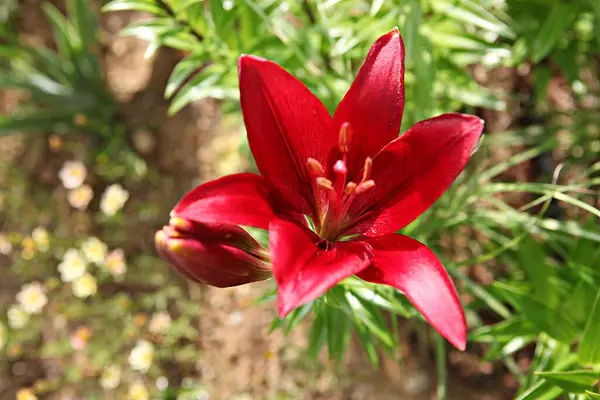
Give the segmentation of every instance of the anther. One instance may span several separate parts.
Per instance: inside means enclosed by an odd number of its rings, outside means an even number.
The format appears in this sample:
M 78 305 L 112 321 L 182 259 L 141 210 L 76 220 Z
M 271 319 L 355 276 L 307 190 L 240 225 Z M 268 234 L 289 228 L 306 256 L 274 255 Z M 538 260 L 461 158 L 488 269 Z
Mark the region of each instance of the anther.
M 352 195 L 354 192 L 357 186 L 357 184 L 353 182 L 348 182 L 345 188 L 344 193 L 347 195 Z
M 321 163 L 317 160 L 313 158 L 309 157 L 307 160 L 307 166 L 312 175 L 316 177 L 321 177 L 325 175 L 325 171 Z
M 346 122 L 341 125 L 339 135 L 339 148 L 342 153 L 347 153 L 349 150 L 349 146 L 352 134 L 352 133 L 349 122 Z
M 316 180 L 317 186 L 321 187 L 323 189 L 329 190 L 333 190 L 333 184 L 329 179 L 322 177 L 317 177 Z
M 358 184 L 354 191 L 354 195 L 359 195 L 364 193 L 374 188 L 376 183 L 372 180 L 367 180 Z
M 371 157 L 366 157 L 364 164 L 363 173 L 362 179 L 361 182 L 365 182 L 370 178 L 371 174 L 372 166 L 373 162 Z

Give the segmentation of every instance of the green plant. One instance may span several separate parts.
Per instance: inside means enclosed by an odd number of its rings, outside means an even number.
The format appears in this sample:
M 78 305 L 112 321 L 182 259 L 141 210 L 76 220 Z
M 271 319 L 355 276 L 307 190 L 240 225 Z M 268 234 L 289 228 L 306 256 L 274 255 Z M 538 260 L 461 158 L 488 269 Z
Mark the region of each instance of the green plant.
M 76 131 L 85 132 L 107 140 L 123 134 L 123 130 L 116 117 L 116 105 L 107 89 L 102 76 L 98 55 L 97 29 L 96 16 L 84 0 L 69 0 L 67 4 L 68 17 L 63 15 L 56 7 L 49 3 L 44 4 L 44 11 L 52 27 L 57 50 L 25 44 L 18 40 L 14 33 L 7 33 L 3 38 L 4 44 L 0 45 L 0 88 L 11 89 L 25 93 L 28 97 L 12 115 L 0 117 L 0 136 L 21 132 L 45 132 L 64 133 Z

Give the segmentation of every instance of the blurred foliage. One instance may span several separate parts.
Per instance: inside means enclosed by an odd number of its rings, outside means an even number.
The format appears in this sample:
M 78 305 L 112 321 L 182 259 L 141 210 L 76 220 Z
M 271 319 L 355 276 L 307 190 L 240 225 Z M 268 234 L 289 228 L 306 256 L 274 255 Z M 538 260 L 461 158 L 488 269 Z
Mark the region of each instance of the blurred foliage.
M 238 116 L 237 59 L 244 52 L 272 59 L 301 79 L 332 111 L 341 99 L 375 38 L 397 25 L 406 43 L 406 103 L 403 130 L 424 118 L 451 110 L 508 112 L 510 102 L 520 101 L 524 115 L 535 121 L 509 131 L 487 135 L 465 173 L 438 203 L 403 231 L 437 250 L 464 296 L 472 346 L 485 348 L 485 359 L 503 364 L 519 383 L 518 399 L 554 399 L 567 394 L 574 399 L 597 398 L 600 363 L 600 229 L 598 204 L 600 180 L 600 115 L 598 109 L 600 38 L 600 7 L 595 0 L 566 1 L 418 0 L 397 1 L 309 0 L 292 2 L 240 0 L 113 0 L 104 6 L 104 12 L 135 10 L 150 14 L 121 33 L 148 40 L 147 57 L 153 56 L 162 45 L 177 49 L 185 55 L 172 72 L 164 93 L 171 101 L 170 113 L 176 113 L 191 102 L 208 97 L 222 99 L 224 110 Z M 43 252 L 34 244 L 31 232 L 12 233 L 6 240 L 21 253 L 12 252 L 13 270 L 24 282 L 41 281 L 49 305 L 66 327 L 58 338 L 44 343 L 41 357 L 73 360 L 81 354 L 71 337 L 83 325 L 93 332 L 84 353 L 97 369 L 90 374 L 99 378 L 108 361 L 122 369 L 127 382 L 163 376 L 161 360 L 171 360 L 186 365 L 201 357 L 195 344 L 194 319 L 198 311 L 179 285 L 167 284 L 166 267 L 155 269 L 156 258 L 144 253 L 127 262 L 132 272 L 121 282 L 106 270 L 106 261 L 85 261 L 98 266 L 89 269 L 100 286 L 145 282 L 150 271 L 157 276 L 151 289 L 131 298 L 127 287 L 117 293 L 101 290 L 85 299 L 73 298 L 71 283 L 60 283 L 56 266 L 68 248 L 79 248 L 82 240 L 71 233 L 50 231 L 50 248 Z M 123 132 L 116 120 L 116 103 L 107 92 L 99 67 L 95 18 L 83 0 L 70 0 L 66 18 L 50 4 L 44 7 L 54 30 L 57 51 L 20 44 L 15 35 L 2 30 L 0 86 L 30 93 L 19 113 L 0 118 L 0 134 L 29 131 L 62 133 L 76 130 L 107 139 L 122 137 Z M 352 278 L 328 292 L 324 298 L 293 311 L 285 320 L 275 319 L 271 328 L 290 331 L 308 316 L 313 316 L 308 353 L 315 358 L 324 346 L 333 360 L 341 361 L 354 334 L 360 339 L 372 364 L 377 365 L 383 349 L 394 356 L 398 347 L 398 317 L 412 319 L 418 332 L 427 332 L 420 316 L 400 292 Z M 55 323 L 33 312 L 26 329 L 0 326 L 0 341 L 7 336 L 3 352 L 13 359 L 40 349 L 29 345 L 40 340 L 44 324 Z M 495 68 L 525 69 L 532 82 L 529 94 L 488 89 L 474 77 L 475 64 L 492 73 Z M 140 161 L 135 155 L 125 155 L 107 147 L 100 160 L 115 159 L 114 165 L 92 163 L 106 185 L 120 179 L 124 185 L 146 180 L 145 175 L 132 178 Z M 535 163 L 552 152 L 560 162 L 526 182 L 515 182 L 509 171 L 524 163 Z M 565 79 L 576 105 L 567 111 L 558 110 L 547 101 L 553 76 Z M 89 212 L 115 247 L 125 236 L 126 219 Z M 25 177 L 14 176 L 9 190 L 0 192 L 5 200 L 0 215 L 17 215 L 24 206 L 18 188 L 26 187 Z M 141 340 L 152 342 L 157 361 L 144 373 L 128 357 L 134 349 L 148 350 Z M 149 334 L 147 316 L 168 310 L 174 317 L 167 334 Z M 435 336 L 440 399 L 446 392 L 446 347 Z M 64 379 L 85 386 L 83 371 L 74 366 Z M 511 154 L 501 161 L 490 161 L 498 148 Z M 483 271 L 489 282 L 473 275 L 475 270 Z M 524 356 L 530 361 L 526 368 L 516 361 Z M 274 290 L 258 301 L 273 300 Z M 92 327 L 85 320 L 101 315 Z M 514 193 L 527 202 L 514 204 Z M 64 383 L 50 382 L 47 392 Z
M 0 89 L 11 89 L 26 92 L 29 98 L 18 111 L 12 115 L 0 118 L 0 136 L 17 132 L 48 132 L 63 133 L 79 131 L 109 140 L 118 135 L 123 136 L 123 128 L 117 124 L 116 105 L 104 82 L 98 56 L 97 27 L 96 16 L 85 0 L 68 0 L 66 17 L 51 3 L 44 4 L 43 10 L 52 27 L 56 50 L 32 44 L 23 43 L 14 32 L 7 32 L 0 43 Z

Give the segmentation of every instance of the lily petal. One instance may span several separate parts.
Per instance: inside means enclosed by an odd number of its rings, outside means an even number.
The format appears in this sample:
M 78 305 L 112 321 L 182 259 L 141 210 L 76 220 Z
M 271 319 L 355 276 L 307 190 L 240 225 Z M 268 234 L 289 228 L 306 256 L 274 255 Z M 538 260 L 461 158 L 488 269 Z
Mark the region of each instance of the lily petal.
M 370 282 L 389 285 L 397 288 L 402 291 L 415 307 L 439 333 L 458 349 L 464 350 L 466 345 L 466 323 L 464 313 L 452 281 L 437 257 L 427 246 L 407 236 L 395 234 L 366 239 L 375 251 L 371 266 L 356 275 L 362 279 Z
M 321 242 L 318 236 L 307 228 L 289 221 L 275 218 L 271 221 L 269 232 L 269 249 L 271 256 L 273 273 L 278 287 L 278 313 L 283 317 L 295 308 L 316 299 L 340 281 L 359 272 L 368 266 L 373 253 L 370 245 L 363 242 Z
M 350 217 L 359 220 L 350 228 L 348 233 L 362 233 L 368 236 L 376 236 L 392 233 L 402 228 L 414 220 L 432 205 L 450 186 L 463 169 L 476 146 L 483 129 L 483 120 L 475 116 L 462 114 L 446 114 L 419 122 L 400 137 L 389 144 L 377 154 L 373 160 L 372 178 L 376 185 L 373 190 L 356 198 L 349 211 Z
M 245 173 L 226 176 L 200 185 L 188 192 L 175 207 L 171 213 L 171 217 L 178 217 L 196 222 L 203 223 L 246 225 L 268 230 L 269 222 L 274 216 L 272 197 L 269 192 L 266 183 L 262 177 L 255 174 Z
M 289 207 L 300 213 L 314 215 L 314 199 L 310 179 L 307 168 L 307 161 L 309 156 L 324 164 L 328 154 L 337 144 L 337 134 L 333 130 L 333 122 L 325 107 L 309 90 L 303 83 L 273 62 L 257 57 L 245 55 L 239 58 L 239 73 L 241 104 L 250 147 L 261 174 L 283 201 L 287 202 Z
M 337 108 L 334 115 L 334 129 L 339 130 L 342 124 L 346 122 L 350 123 L 352 134 L 349 148 L 348 163 L 349 177 L 353 180 L 363 166 L 365 157 L 372 157 L 376 154 L 387 144 L 398 136 L 402 119 L 404 104 L 404 67 L 405 50 L 403 42 L 397 28 L 377 39 L 371 48 L 364 63 L 349 90 Z

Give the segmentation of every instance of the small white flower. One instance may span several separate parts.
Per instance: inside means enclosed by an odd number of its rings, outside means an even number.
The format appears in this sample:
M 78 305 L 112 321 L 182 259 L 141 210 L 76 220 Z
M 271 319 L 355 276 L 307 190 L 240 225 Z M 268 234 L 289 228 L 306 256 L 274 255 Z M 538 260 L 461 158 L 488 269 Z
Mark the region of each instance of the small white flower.
M 5 234 L 0 234 L 0 254 L 6 255 L 10 255 L 12 251 L 12 245 L 10 241 L 8 239 Z
M 121 249 L 114 249 L 107 254 L 104 263 L 105 268 L 114 276 L 118 276 L 122 275 L 126 272 L 127 268 L 124 251 Z
M 7 339 L 7 334 L 5 325 L 0 322 L 0 351 L 2 351 L 6 343 Z
M 69 191 L 67 195 L 67 199 L 69 203 L 72 207 L 81 211 L 86 210 L 89 204 L 92 199 L 94 194 L 92 189 L 90 185 L 85 184 L 75 189 Z
M 43 252 L 47 252 L 50 246 L 49 245 L 50 237 L 48 232 L 45 228 L 40 226 L 36 228 L 32 231 L 31 237 L 36 246 L 39 251 Z
M 102 264 L 104 262 L 108 248 L 106 244 L 96 237 L 90 237 L 82 243 L 81 248 L 84 254 L 86 259 L 90 262 L 98 264 Z
M 123 188 L 120 184 L 113 184 L 106 189 L 102 195 L 100 202 L 100 209 L 105 215 L 110 216 L 114 216 L 117 212 L 121 210 L 129 198 L 129 192 Z
M 29 314 L 24 311 L 21 307 L 17 305 L 12 305 L 7 312 L 8 322 L 9 326 L 14 329 L 18 329 L 22 328 L 26 325 L 30 318 Z
M 87 170 L 84 164 L 80 161 L 66 161 L 63 165 L 58 174 L 59 178 L 66 189 L 73 189 L 77 188 L 82 185 L 85 180 L 87 176 Z
M 86 271 L 87 262 L 79 250 L 73 248 L 69 248 L 65 253 L 62 261 L 58 266 L 58 270 L 61 275 L 61 280 L 64 282 L 71 282 L 81 277 Z
M 142 381 L 136 381 L 130 385 L 128 390 L 127 397 L 128 400 L 149 400 L 149 394 L 147 389 Z
M 121 367 L 118 365 L 112 365 L 103 370 L 100 379 L 100 385 L 103 389 L 108 390 L 115 389 L 119 384 L 121 380 Z
M 97 283 L 95 277 L 88 273 L 85 274 L 73 281 L 72 288 L 73 295 L 79 298 L 85 298 L 91 296 L 95 294 L 97 290 Z
M 157 389 L 161 391 L 165 391 L 168 387 L 169 386 L 169 382 L 167 378 L 165 376 L 161 376 L 156 379 L 156 385 Z
M 145 340 L 138 340 L 135 346 L 130 353 L 128 359 L 129 363 L 134 370 L 142 372 L 147 372 L 151 365 L 153 360 L 154 353 L 154 349 L 153 345 L 149 342 Z
M 169 328 L 172 322 L 171 317 L 168 312 L 160 312 L 152 316 L 149 326 L 149 331 L 154 334 L 164 334 Z
M 235 4 L 233 0 L 223 0 L 222 6 L 225 11 L 229 11 L 234 7 L 234 3 Z
M 19 293 L 17 293 L 16 298 L 25 312 L 32 314 L 37 314 L 41 312 L 43 308 L 47 303 L 48 299 L 44 292 L 42 285 L 38 282 L 31 282 L 31 283 L 23 285 Z

